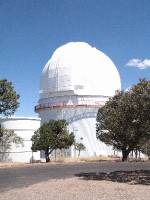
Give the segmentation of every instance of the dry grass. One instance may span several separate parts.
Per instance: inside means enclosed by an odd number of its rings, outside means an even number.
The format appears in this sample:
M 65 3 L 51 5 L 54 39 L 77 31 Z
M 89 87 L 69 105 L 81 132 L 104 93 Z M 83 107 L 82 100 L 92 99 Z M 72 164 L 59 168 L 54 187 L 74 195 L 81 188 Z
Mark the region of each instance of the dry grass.
M 100 156 L 90 157 L 82 158 L 84 157 L 75 158 L 67 157 L 63 157 L 59 156 L 61 157 L 52 158 L 50 163 L 52 164 L 63 163 L 70 163 L 87 162 L 93 162 L 110 161 L 121 161 L 121 158 L 113 156 Z M 43 164 L 43 161 L 42 163 L 38 161 L 34 163 L 27 163 L 11 162 L 0 162 L 0 168 L 14 167 L 18 166 L 22 166 L 39 164 Z M 148 159 L 147 158 L 139 159 L 131 158 L 127 161 L 132 162 L 141 162 L 148 161 Z
M 23 163 L 15 162 L 0 162 L 0 168 L 5 168 L 10 167 L 19 166 L 23 165 Z
M 93 162 L 110 161 L 121 161 L 121 158 L 120 157 L 106 156 L 87 157 L 85 158 L 81 157 L 79 158 L 63 157 L 59 156 L 61 157 L 52 158 L 50 164 L 65 163 L 71 163 L 88 162 Z M 31 163 L 27 163 L 13 162 L 0 162 L 0 168 L 16 167 L 29 165 L 42 164 L 46 162 L 40 162 L 40 160 L 36 161 L 38 162 Z M 146 158 L 138 159 L 132 158 L 128 159 L 128 162 L 146 162 L 150 161 L 150 160 L 149 160 L 145 157 Z
M 53 158 L 51 159 L 51 163 L 55 164 L 60 163 L 71 163 L 86 162 L 90 162 L 94 161 L 92 162 L 97 161 L 97 162 L 104 161 L 113 161 L 120 160 L 119 158 L 106 156 L 107 157 L 101 156 L 95 156 L 97 157 L 92 157 L 82 158 L 84 157 L 79 158 L 63 157 L 57 157 L 55 161 L 55 158 Z M 18 166 L 22 166 L 29 165 L 29 163 L 12 162 L 0 162 L 0 168 L 14 167 Z M 40 164 L 39 162 L 37 163 L 32 163 L 35 164 Z
M 114 161 L 119 160 L 121 159 L 117 157 L 101 156 L 96 156 L 94 157 L 87 157 L 85 158 L 81 157 L 77 158 L 65 157 L 67 158 L 62 157 L 58 157 L 57 156 L 56 161 L 55 160 L 54 158 L 50 160 L 53 162 L 58 162 L 66 163 L 79 162 L 85 162 L 100 161 Z

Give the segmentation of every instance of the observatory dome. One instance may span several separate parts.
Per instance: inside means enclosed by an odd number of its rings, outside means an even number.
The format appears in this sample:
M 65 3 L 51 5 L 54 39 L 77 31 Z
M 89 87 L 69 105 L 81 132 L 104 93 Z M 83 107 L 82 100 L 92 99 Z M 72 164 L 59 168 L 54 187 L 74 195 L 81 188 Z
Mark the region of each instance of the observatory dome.
M 55 51 L 50 59 L 45 66 L 42 72 L 40 87 L 40 97 L 42 98 L 47 97 L 47 95 L 51 94 L 55 95 L 57 93 L 62 94 L 66 92 L 70 92 L 71 94 L 84 95 L 101 95 L 110 96 L 114 95 L 116 90 L 121 89 L 121 85 L 120 78 L 119 74 L 114 64 L 109 57 L 97 49 L 92 47 L 88 44 L 83 42 L 70 42 L 60 47 Z

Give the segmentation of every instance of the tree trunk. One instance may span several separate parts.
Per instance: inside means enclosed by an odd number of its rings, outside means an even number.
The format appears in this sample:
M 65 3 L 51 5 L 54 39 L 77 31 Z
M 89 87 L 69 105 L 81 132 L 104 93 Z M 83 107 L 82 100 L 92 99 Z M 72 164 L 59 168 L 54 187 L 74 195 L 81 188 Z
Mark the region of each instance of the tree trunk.
M 135 157 L 137 160 L 138 152 L 137 148 L 135 148 L 135 149 Z
M 79 149 L 78 156 L 79 158 L 80 155 L 80 151 Z
M 50 162 L 49 153 L 49 149 L 48 147 L 45 151 L 45 155 L 46 163 Z
M 122 160 L 123 162 L 127 161 L 130 151 L 129 149 L 123 148 L 122 151 Z
M 141 153 L 139 149 L 139 159 L 141 159 Z

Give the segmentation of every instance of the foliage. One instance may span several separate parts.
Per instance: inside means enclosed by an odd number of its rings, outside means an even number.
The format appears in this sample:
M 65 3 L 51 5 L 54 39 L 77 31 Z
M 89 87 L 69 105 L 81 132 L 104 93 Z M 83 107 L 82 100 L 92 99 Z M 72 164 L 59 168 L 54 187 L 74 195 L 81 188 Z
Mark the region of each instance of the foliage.
M 32 145 L 31 149 L 34 151 L 40 150 L 44 150 L 45 152 L 46 163 L 50 161 L 49 156 L 55 148 L 56 149 L 68 148 L 73 144 L 74 140 L 74 134 L 72 133 L 69 134 L 69 132 L 67 129 L 67 124 L 66 120 L 49 120 L 49 122 L 45 123 L 36 131 L 35 132 L 31 139 L 32 141 Z
M 96 130 L 97 138 L 108 145 L 113 145 L 113 147 L 122 151 L 123 156 L 122 160 L 124 161 L 127 160 L 129 153 L 137 147 L 142 139 L 145 138 L 147 139 L 150 138 L 150 82 L 145 79 L 141 79 L 139 83 L 133 86 L 127 91 L 118 91 L 114 97 L 110 98 L 108 102 L 106 102 L 105 106 L 98 110 L 97 119 Z
M 1 80 L 0 81 L 0 114 L 5 114 L 3 115 L 8 116 L 14 114 L 14 113 L 19 106 L 19 102 L 17 100 L 19 99 L 19 95 L 14 91 L 14 86 L 13 88 L 12 83 L 7 81 L 7 79 L 3 79 Z
M 78 154 L 78 158 L 80 156 L 80 152 L 86 149 L 86 147 L 81 143 L 75 143 L 75 149 L 79 151 Z
M 17 134 L 12 130 L 4 129 L 6 128 L 2 127 L 0 129 L 0 152 L 4 153 L 12 148 L 11 147 L 11 146 L 13 142 L 16 146 L 16 147 L 21 144 L 23 147 L 23 139 L 21 137 L 17 136 Z

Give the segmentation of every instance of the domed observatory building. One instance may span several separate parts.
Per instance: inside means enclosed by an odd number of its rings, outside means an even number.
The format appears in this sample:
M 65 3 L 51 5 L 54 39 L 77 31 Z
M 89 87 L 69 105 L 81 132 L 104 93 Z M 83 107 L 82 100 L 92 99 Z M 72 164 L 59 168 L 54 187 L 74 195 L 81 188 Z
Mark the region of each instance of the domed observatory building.
M 96 138 L 96 117 L 99 108 L 104 105 L 107 100 L 114 95 L 116 91 L 121 89 L 121 83 L 119 73 L 110 58 L 100 51 L 83 42 L 71 42 L 64 45 L 57 49 L 45 66 L 42 73 L 40 87 L 40 95 L 39 104 L 35 107 L 35 111 L 38 113 L 42 123 L 47 122 L 51 119 L 66 119 L 70 125 L 68 127 L 70 132 L 74 132 L 75 136 L 76 142 L 84 144 L 87 150 L 81 151 L 81 156 L 86 157 L 96 155 L 113 155 L 113 151 L 112 148 L 107 146 Z M 76 151 L 73 145 L 69 150 L 70 157 L 76 157 Z

